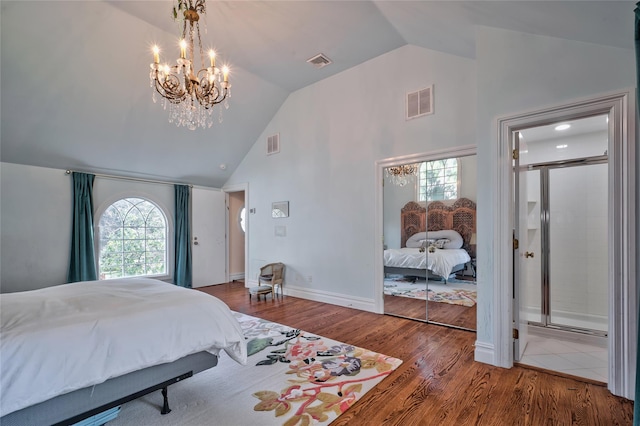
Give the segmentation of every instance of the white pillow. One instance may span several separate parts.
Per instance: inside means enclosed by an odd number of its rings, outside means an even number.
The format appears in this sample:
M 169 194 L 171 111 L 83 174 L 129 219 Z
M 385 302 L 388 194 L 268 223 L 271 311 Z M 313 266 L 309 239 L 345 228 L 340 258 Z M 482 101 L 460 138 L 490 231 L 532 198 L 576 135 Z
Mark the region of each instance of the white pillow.
M 446 239 L 450 240 L 442 246 L 445 249 L 458 249 L 462 248 L 464 242 L 462 237 L 457 231 L 453 230 L 441 230 L 439 231 L 432 231 L 428 232 L 428 238 L 441 239 Z
M 451 242 L 450 241 L 449 239 L 437 239 L 432 245 L 439 249 L 444 249 L 447 244 Z
M 409 248 L 418 248 L 422 247 L 423 244 L 427 238 L 426 236 L 426 232 L 420 232 L 413 235 L 407 239 L 406 243 L 406 247 Z
M 443 239 L 447 239 L 450 241 L 442 246 L 445 249 L 458 249 L 462 247 L 464 242 L 462 237 L 456 230 L 441 230 L 439 231 L 420 232 L 410 236 L 406 243 L 406 247 L 411 248 L 419 248 L 422 246 L 423 240 L 431 239 L 436 240 Z

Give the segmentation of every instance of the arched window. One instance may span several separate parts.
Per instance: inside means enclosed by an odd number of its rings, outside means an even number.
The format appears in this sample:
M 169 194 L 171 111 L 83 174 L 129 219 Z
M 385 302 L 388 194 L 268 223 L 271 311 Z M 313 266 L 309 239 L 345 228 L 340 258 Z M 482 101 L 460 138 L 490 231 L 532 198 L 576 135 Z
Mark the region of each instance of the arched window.
M 139 276 L 154 276 L 167 274 L 167 220 L 161 209 L 150 201 L 140 198 L 125 198 L 117 201 L 110 205 L 101 216 L 99 222 L 99 279 L 106 279 Z

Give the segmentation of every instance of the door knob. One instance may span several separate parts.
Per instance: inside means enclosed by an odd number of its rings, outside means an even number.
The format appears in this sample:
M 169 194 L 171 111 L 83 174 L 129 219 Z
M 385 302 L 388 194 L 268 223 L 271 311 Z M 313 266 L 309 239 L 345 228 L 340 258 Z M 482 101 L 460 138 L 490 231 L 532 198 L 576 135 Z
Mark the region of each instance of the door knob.
M 525 252 L 525 258 L 532 258 L 534 257 L 534 253 L 532 252 Z

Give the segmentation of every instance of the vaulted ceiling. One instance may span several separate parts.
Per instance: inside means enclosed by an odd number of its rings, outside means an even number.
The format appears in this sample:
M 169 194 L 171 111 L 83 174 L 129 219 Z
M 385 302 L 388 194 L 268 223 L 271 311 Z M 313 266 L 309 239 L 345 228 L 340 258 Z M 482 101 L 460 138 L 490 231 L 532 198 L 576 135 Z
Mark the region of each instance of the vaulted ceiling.
M 290 93 L 406 44 L 410 44 L 470 58 L 475 57 L 475 29 L 480 25 L 624 48 L 633 49 L 633 1 L 219 1 L 208 0 L 203 45 L 214 47 L 231 65 L 232 96 L 229 109 L 223 109 L 222 124 L 216 118 L 213 128 L 192 131 L 167 123 L 168 112 L 152 102 L 149 81 L 150 47 L 157 42 L 168 59 L 176 57 L 179 28 L 170 17 L 173 1 L 1 1 L 1 87 L 0 159 L 4 162 L 106 173 L 217 187 L 222 187 Z M 317 53 L 325 53 L 334 63 L 320 70 L 305 62 Z

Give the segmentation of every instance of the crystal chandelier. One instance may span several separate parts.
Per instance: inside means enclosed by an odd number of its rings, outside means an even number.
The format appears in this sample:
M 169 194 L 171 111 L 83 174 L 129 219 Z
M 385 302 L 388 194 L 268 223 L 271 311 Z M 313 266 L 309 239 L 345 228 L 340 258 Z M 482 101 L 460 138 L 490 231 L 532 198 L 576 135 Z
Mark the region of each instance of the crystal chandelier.
M 389 167 L 385 169 L 385 174 L 388 179 L 394 184 L 400 186 L 404 186 L 412 180 L 418 173 L 419 168 L 419 164 L 406 164 L 408 165 L 395 166 Z
M 164 110 L 169 106 L 169 122 L 193 130 L 199 126 L 204 128 L 213 126 L 213 114 L 214 106 L 224 101 L 224 106 L 228 109 L 228 99 L 230 95 L 230 85 L 228 80 L 229 68 L 225 65 L 221 69 L 216 66 L 216 55 L 213 50 L 209 50 L 209 67 L 204 68 L 205 60 L 200 33 L 200 14 L 206 14 L 205 0 L 177 0 L 172 11 L 174 20 L 182 20 L 182 36 L 180 42 L 180 54 L 176 65 L 160 64 L 160 50 L 157 46 L 153 47 L 153 61 L 150 65 L 150 87 L 155 88 L 152 97 L 155 104 L 158 92 L 162 97 Z M 195 73 L 195 57 L 199 52 L 201 69 Z M 219 122 L 222 122 L 222 109 L 219 108 Z M 197 51 L 195 44 L 197 40 Z

